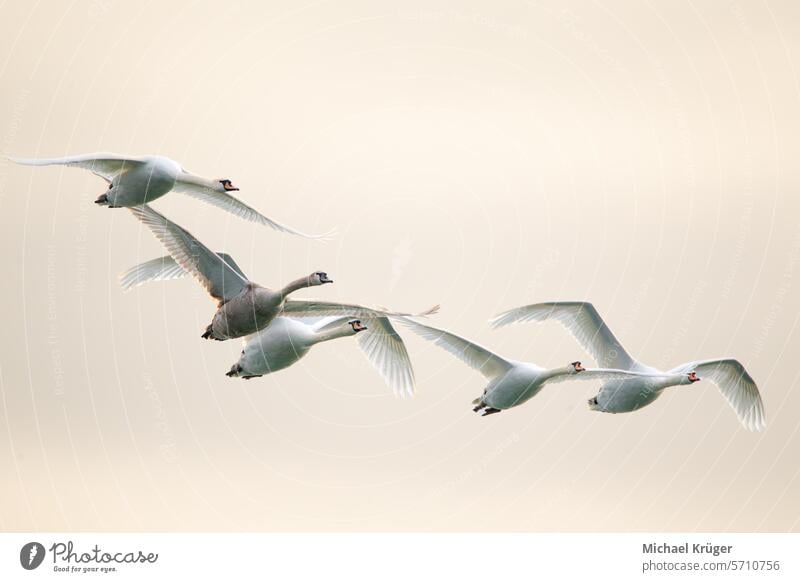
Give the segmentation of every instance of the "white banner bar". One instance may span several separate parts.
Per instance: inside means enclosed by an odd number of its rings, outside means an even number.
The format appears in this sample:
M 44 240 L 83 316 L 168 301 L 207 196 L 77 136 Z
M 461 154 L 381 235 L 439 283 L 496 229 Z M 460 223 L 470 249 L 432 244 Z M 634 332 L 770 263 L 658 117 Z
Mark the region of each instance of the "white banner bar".
M 800 534 L 122 534 L 0 533 L 0 580 L 40 580 L 55 579 L 90 580 L 174 580 L 194 578 L 226 577 L 230 580 L 259 579 L 286 581 L 365 581 L 456 580 L 460 582 L 496 580 L 505 582 L 543 580 L 687 580 L 761 580 L 800 581 Z

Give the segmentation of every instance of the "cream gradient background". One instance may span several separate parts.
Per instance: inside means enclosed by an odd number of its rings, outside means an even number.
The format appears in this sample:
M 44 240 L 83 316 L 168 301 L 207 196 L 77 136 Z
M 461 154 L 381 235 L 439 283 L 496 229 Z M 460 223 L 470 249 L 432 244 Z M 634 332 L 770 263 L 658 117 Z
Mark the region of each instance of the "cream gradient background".
M 635 415 L 590 413 L 585 403 L 598 386 L 574 382 L 553 386 L 519 409 L 483 419 L 468 406 L 485 384 L 481 376 L 415 335 L 407 338 L 419 381 L 415 400 L 395 400 L 350 340 L 318 346 L 299 366 L 248 383 L 223 376 L 241 349 L 238 340 L 216 345 L 198 338 L 214 311 L 199 285 L 189 279 L 122 292 L 115 276 L 134 263 L 164 254 L 158 242 L 126 212 L 93 206 L 104 182 L 83 171 L 0 164 L 3 326 L 0 341 L 0 524 L 1 530 L 530 531 L 800 531 L 798 372 L 800 285 L 799 167 L 800 137 L 800 9 L 795 2 L 546 2 L 112 2 L 11 2 L 0 6 L 0 153 L 49 157 L 102 150 L 169 155 L 200 174 L 233 180 L 244 199 L 277 220 L 312 232 L 339 226 L 340 236 L 329 244 L 308 242 L 241 221 L 184 196 L 172 195 L 153 204 L 215 249 L 230 251 L 251 277 L 273 286 L 316 269 L 328 270 L 336 284 L 300 294 L 415 310 L 442 303 L 436 322 L 508 355 L 554 367 L 588 355 L 555 324 L 490 331 L 485 320 L 502 309 L 546 299 L 592 300 L 635 356 L 665 368 L 692 359 L 731 355 L 743 361 L 762 388 L 769 419 L 764 434 L 747 433 L 710 383 L 675 390 Z

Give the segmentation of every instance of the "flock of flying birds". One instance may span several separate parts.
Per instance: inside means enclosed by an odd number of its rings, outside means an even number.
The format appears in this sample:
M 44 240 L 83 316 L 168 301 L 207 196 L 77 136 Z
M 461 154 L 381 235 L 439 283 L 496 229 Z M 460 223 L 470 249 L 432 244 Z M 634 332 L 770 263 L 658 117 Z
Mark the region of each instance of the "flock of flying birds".
M 94 202 L 110 208 L 127 207 L 161 242 L 169 254 L 135 266 L 120 276 L 125 289 L 148 282 L 175 279 L 191 273 L 217 303 L 217 310 L 201 337 L 220 341 L 244 337 L 244 350 L 226 375 L 248 379 L 274 372 L 295 364 L 317 343 L 355 335 L 367 358 L 399 397 L 414 394 L 414 374 L 408 353 L 392 322 L 398 323 L 444 349 L 480 373 L 489 381 L 480 397 L 473 401 L 475 413 L 485 416 L 518 406 L 532 398 L 547 384 L 573 379 L 599 379 L 605 382 L 588 404 L 592 410 L 614 413 L 634 411 L 653 402 L 667 387 L 691 385 L 705 378 L 716 384 L 746 429 L 758 431 L 765 427 L 764 407 L 757 386 L 742 364 L 731 358 L 691 361 L 664 372 L 636 360 L 625 350 L 591 303 L 567 301 L 531 304 L 506 311 L 491 320 L 492 327 L 554 319 L 565 327 L 602 368 L 584 368 L 579 361 L 548 370 L 533 363 L 507 359 L 470 340 L 413 319 L 436 313 L 438 306 L 417 314 L 402 313 L 352 304 L 289 298 L 296 290 L 333 283 L 326 272 L 315 272 L 273 290 L 249 280 L 230 255 L 212 251 L 190 233 L 151 208 L 148 203 L 170 192 L 181 192 L 244 218 L 284 232 L 309 238 L 326 239 L 332 234 L 308 235 L 271 220 L 230 194 L 238 190 L 229 179 L 207 179 L 186 171 L 177 162 L 162 156 L 135 157 L 101 153 L 50 159 L 9 159 L 24 165 L 65 165 L 89 170 L 106 181 L 109 188 Z

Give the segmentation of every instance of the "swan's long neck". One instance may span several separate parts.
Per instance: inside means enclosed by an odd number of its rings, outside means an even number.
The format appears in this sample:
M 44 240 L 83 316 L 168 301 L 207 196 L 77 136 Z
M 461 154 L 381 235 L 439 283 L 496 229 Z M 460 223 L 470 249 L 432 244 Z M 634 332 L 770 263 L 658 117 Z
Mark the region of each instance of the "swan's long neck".
M 183 171 L 177 177 L 176 181 L 187 184 L 197 186 L 203 188 L 216 190 L 220 187 L 219 181 L 202 177 Z
M 283 299 L 292 293 L 298 290 L 312 286 L 311 282 L 310 277 L 303 277 L 287 284 L 280 292 Z
M 544 370 L 541 375 L 542 383 L 552 379 L 562 376 L 571 374 L 575 371 L 572 365 L 569 365 L 561 367 Z
M 686 374 L 665 374 L 664 376 L 654 379 L 654 383 L 658 389 L 663 389 L 674 386 L 681 385 L 690 385 L 691 383 L 686 381 Z
M 315 343 L 319 343 L 353 335 L 355 334 L 355 332 L 350 324 L 345 322 L 339 326 L 329 329 L 322 330 L 315 333 Z

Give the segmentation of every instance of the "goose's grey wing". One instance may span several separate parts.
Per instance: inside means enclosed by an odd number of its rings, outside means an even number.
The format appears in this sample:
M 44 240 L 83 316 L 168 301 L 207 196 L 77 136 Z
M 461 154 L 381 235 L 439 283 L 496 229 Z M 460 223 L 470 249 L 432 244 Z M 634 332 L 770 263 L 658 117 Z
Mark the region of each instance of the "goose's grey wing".
M 61 165 L 86 169 L 109 182 L 128 168 L 144 163 L 144 158 L 136 156 L 126 156 L 105 152 L 101 152 L 57 158 L 38 158 L 34 159 L 9 157 L 8 159 L 18 164 L 36 166 Z
M 718 359 L 695 361 L 684 364 L 670 371 L 672 374 L 696 372 L 701 379 L 707 379 L 716 384 L 728 403 L 736 413 L 740 421 L 749 431 L 762 431 L 766 425 L 766 418 L 764 406 L 759 390 L 754 380 L 738 360 L 731 358 Z
M 131 212 L 150 229 L 166 248 L 177 264 L 195 276 L 214 299 L 221 303 L 225 302 L 241 293 L 250 282 L 240 274 L 237 266 L 236 270 L 218 255 L 210 250 L 187 231 L 146 205 L 129 208 Z
M 151 281 L 163 281 L 177 279 L 185 276 L 189 273 L 171 257 L 167 255 L 141 263 L 127 270 L 119 276 L 121 286 L 126 290 Z M 234 260 L 227 253 L 216 253 L 223 261 L 245 279 L 247 278 Z
M 491 379 L 505 374 L 513 367 L 512 363 L 480 345 L 444 330 L 422 324 L 406 317 L 398 317 L 398 321 L 425 339 L 438 345 L 471 367 L 482 373 L 486 378 Z
M 567 328 L 582 346 L 595 360 L 601 366 L 611 368 L 629 370 L 636 368 L 640 364 L 630 356 L 606 324 L 592 304 L 587 302 L 562 301 L 560 302 L 548 302 L 518 307 L 502 313 L 490 320 L 491 326 L 495 328 L 515 323 L 555 319 Z
M 335 236 L 335 231 L 317 235 L 307 234 L 282 224 L 267 217 L 232 195 L 220 192 L 188 182 L 182 182 L 178 179 L 172 191 L 180 192 L 212 205 L 241 218 L 270 227 L 278 231 L 311 239 L 328 240 Z

